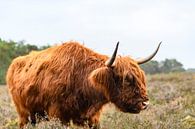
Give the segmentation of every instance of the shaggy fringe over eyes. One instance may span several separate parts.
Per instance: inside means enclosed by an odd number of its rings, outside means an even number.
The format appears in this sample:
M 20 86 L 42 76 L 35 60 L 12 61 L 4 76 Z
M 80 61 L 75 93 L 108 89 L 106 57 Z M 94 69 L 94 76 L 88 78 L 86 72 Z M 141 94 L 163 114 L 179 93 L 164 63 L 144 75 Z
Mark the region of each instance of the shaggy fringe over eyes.
M 116 62 L 115 67 L 120 75 L 123 75 L 125 71 L 125 69 L 130 69 L 132 74 L 133 74 L 137 81 L 137 82 L 139 85 L 141 89 L 146 89 L 143 86 L 146 84 L 142 85 L 141 84 L 146 82 L 145 75 L 144 77 L 144 72 L 139 66 L 136 61 L 131 58 L 127 56 L 125 57 L 118 57 Z

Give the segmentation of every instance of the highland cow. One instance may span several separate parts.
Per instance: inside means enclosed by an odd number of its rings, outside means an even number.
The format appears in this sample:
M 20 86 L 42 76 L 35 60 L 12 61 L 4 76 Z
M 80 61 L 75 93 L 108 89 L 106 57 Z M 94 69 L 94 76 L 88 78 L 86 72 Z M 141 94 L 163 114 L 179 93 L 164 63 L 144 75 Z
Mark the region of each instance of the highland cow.
M 152 59 L 156 54 L 160 46 L 160 44 L 152 55 L 144 59 L 136 60 L 129 57 L 116 56 L 119 43 L 117 45 L 111 58 L 105 55 L 99 54 L 83 46 L 76 42 L 71 41 L 61 45 L 52 47 L 38 52 L 32 52 L 28 55 L 19 57 L 14 59 L 7 72 L 7 84 L 14 103 L 19 116 L 19 124 L 21 128 L 30 121 L 31 123 L 36 124 L 36 113 L 43 117 L 47 114 L 48 119 L 57 118 L 64 124 L 68 124 L 71 119 L 73 123 L 82 126 L 88 121 L 89 126 L 93 126 L 98 127 L 101 110 L 104 105 L 110 102 L 114 104 L 117 108 L 123 112 L 134 113 L 138 113 L 142 110 L 146 109 L 149 101 L 146 90 L 146 81 L 144 72 L 139 65 Z

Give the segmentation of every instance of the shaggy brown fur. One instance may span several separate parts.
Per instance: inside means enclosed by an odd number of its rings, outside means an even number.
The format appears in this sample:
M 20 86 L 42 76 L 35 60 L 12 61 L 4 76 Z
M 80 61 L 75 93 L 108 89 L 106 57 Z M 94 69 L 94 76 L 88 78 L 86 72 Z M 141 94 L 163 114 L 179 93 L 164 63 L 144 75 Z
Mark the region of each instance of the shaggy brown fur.
M 114 103 L 122 112 L 139 113 L 142 109 L 142 102 L 147 101 L 145 77 L 144 73 L 136 62 L 129 57 L 123 57 L 117 56 L 114 66 L 108 67 L 104 64 L 108 60 L 108 56 L 99 54 L 77 43 L 70 41 L 59 46 L 55 46 L 39 52 L 33 52 L 28 55 L 14 59 L 7 72 L 7 83 L 9 87 L 9 90 L 19 115 L 20 127 L 22 127 L 29 121 L 28 117 L 30 117 L 32 123 L 36 123 L 35 113 L 43 116 L 47 114 L 49 118 L 55 117 L 60 119 L 65 124 L 72 120 L 75 124 L 82 125 L 87 121 L 91 127 L 93 124 L 98 125 L 99 121 L 99 117 L 103 105 L 109 102 Z

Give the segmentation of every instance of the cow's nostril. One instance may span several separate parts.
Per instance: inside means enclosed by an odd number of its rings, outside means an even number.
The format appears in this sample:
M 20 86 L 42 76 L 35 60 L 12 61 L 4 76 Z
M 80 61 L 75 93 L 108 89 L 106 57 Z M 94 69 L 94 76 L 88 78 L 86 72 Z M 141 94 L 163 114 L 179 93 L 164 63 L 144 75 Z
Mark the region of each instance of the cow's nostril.
M 142 102 L 143 106 L 148 106 L 149 105 L 149 101 L 144 101 L 146 102 Z

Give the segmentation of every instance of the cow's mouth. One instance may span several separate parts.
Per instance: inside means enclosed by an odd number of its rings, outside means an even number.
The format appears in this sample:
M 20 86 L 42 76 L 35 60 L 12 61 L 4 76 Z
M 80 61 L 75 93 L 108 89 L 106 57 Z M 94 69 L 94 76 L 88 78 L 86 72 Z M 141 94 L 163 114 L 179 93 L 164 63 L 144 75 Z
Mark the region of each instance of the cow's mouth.
M 132 113 L 136 113 L 134 114 L 140 113 L 140 111 L 147 109 L 148 105 L 149 105 L 149 101 L 144 101 L 146 102 L 140 102 L 133 106 L 129 106 L 129 109 L 128 107 L 127 112 Z
M 132 108 L 128 109 L 129 114 L 130 113 L 134 113 L 135 114 L 140 113 L 141 110 L 140 110 L 136 108 Z

